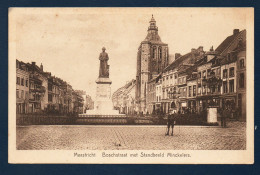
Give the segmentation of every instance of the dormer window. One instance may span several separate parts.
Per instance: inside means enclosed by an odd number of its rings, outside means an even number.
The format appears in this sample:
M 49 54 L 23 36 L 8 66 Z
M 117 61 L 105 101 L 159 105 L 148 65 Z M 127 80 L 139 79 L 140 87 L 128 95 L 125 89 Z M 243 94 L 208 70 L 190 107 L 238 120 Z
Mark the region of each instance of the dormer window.
M 231 59 L 231 54 L 229 52 L 227 55 L 227 60 L 230 61 Z

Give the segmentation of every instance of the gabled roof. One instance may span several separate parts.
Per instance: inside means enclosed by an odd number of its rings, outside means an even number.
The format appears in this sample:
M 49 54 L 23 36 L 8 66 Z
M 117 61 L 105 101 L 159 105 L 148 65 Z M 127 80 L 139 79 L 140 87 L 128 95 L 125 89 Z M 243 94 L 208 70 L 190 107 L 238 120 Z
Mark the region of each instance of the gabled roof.
M 243 30 L 239 32 L 239 33 L 228 36 L 216 49 L 216 51 L 219 52 L 217 53 L 221 55 L 230 45 L 236 38 L 238 38 L 239 35 L 245 31 L 246 30 Z
M 164 72 L 171 70 L 175 68 L 176 68 L 181 64 L 187 59 L 190 57 L 191 57 L 191 53 L 190 52 L 186 54 L 173 61 L 171 64 L 164 69 Z

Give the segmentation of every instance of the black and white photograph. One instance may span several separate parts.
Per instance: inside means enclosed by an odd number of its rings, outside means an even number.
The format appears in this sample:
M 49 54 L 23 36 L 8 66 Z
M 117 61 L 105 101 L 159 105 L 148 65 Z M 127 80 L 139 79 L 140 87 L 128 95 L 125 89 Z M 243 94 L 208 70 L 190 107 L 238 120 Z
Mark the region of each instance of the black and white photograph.
M 9 140 L 9 163 L 165 163 L 169 164 L 184 163 L 230 163 L 249 164 L 254 163 L 254 8 L 249 8 L 9 8 Z

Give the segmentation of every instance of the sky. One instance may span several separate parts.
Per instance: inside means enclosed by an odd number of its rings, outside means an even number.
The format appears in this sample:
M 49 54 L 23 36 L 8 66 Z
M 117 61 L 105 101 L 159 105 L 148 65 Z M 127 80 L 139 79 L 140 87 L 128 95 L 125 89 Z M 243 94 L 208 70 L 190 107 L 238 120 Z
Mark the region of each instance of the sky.
M 99 62 L 98 58 L 103 46 L 106 47 L 109 58 L 108 64 L 110 65 L 110 78 L 112 81 L 112 92 L 113 92 L 130 80 L 135 79 L 136 73 L 136 67 L 137 51 L 140 44 L 146 37 L 150 19 L 153 14 L 157 23 L 158 31 L 162 41 L 168 44 L 169 48 L 169 54 L 181 53 L 183 55 L 188 52 L 193 48 L 203 47 L 205 51 L 209 50 L 212 45 L 215 49 L 227 36 L 232 35 L 234 29 L 245 30 L 247 25 L 246 10 L 242 9 L 220 8 L 189 8 L 184 9 L 180 8 L 35 8 L 13 8 L 8 11 L 15 15 L 14 21 L 16 24 L 15 33 L 11 33 L 16 37 L 16 59 L 26 62 L 30 62 L 35 61 L 38 66 L 42 63 L 45 71 L 50 72 L 54 75 L 70 83 L 74 89 L 84 90 L 94 98 L 96 91 L 96 85 L 95 81 L 98 77 L 99 67 Z

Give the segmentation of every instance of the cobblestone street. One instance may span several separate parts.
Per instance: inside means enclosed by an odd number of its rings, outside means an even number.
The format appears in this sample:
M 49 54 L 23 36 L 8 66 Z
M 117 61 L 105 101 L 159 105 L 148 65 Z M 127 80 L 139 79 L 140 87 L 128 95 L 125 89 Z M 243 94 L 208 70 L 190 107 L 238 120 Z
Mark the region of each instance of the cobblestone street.
M 101 125 L 97 126 L 77 125 L 49 125 L 17 126 L 17 149 L 20 150 L 74 150 L 78 149 L 99 150 L 118 150 L 125 149 L 132 150 L 136 149 L 149 150 L 153 149 L 156 150 L 237 150 L 246 149 L 246 130 L 245 123 L 237 122 L 228 123 L 228 128 L 191 126 L 175 126 L 174 131 L 174 136 L 165 136 L 166 126 L 109 126 Z

